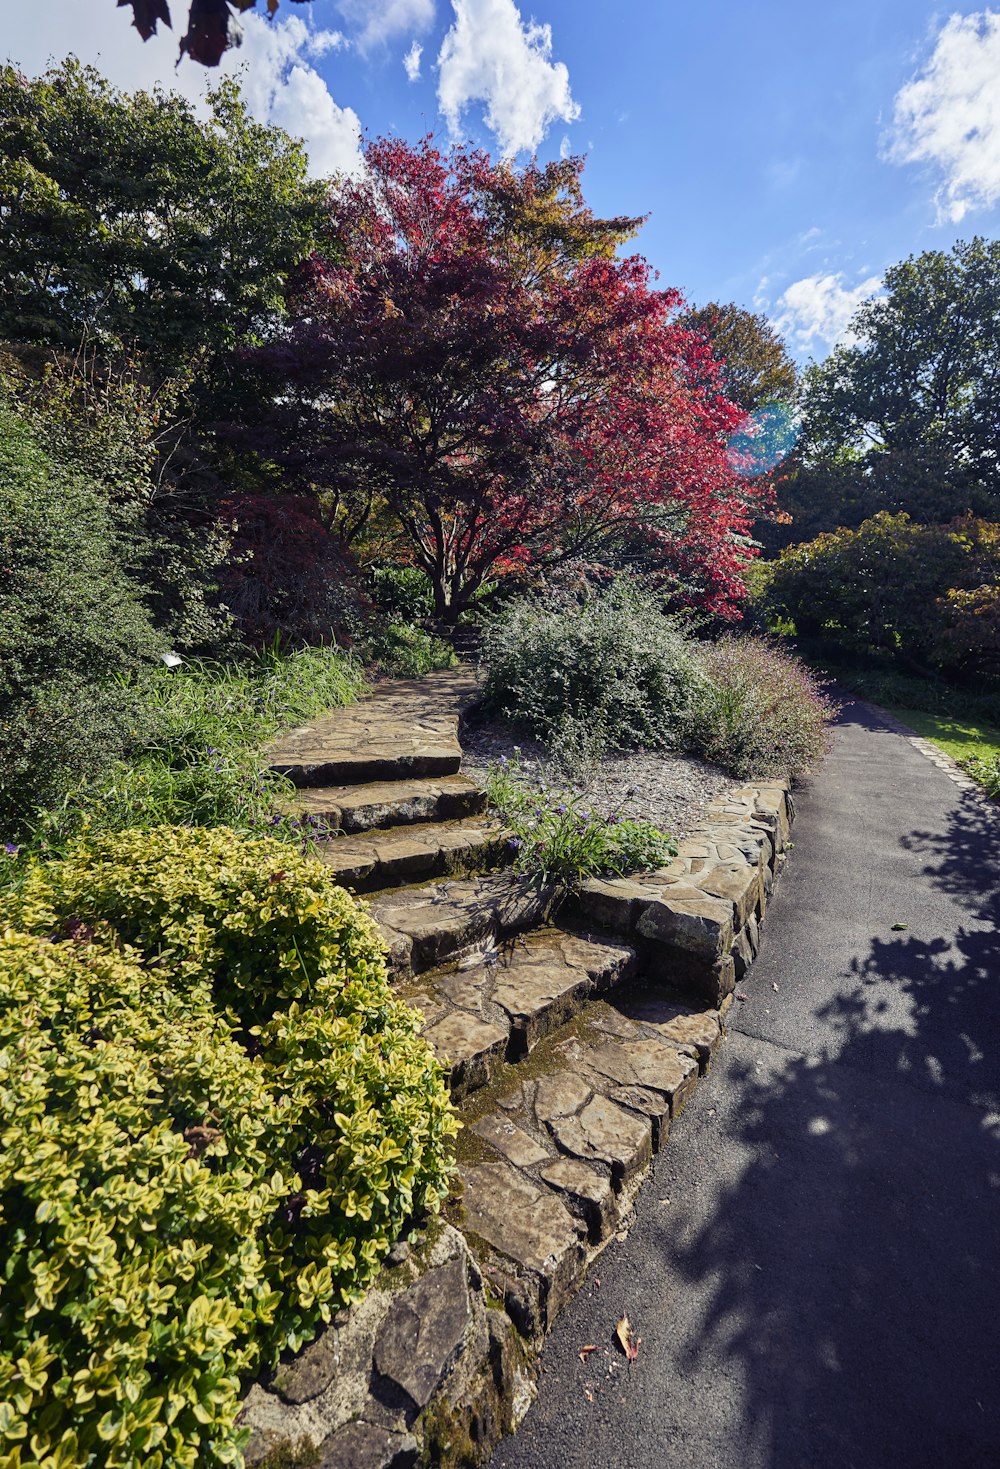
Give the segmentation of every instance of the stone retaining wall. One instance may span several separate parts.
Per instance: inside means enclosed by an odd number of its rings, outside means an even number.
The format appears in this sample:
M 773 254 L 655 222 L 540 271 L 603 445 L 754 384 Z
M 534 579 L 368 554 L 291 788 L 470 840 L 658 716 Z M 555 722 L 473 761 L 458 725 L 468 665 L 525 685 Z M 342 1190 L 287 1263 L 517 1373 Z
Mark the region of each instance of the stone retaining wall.
M 758 953 L 760 927 L 794 819 L 794 806 L 786 780 L 742 787 L 710 806 L 704 823 L 682 842 L 675 861 L 659 871 L 629 879 L 591 880 L 582 883 L 574 902 L 579 920 L 597 924 L 637 944 L 643 975 L 651 982 L 661 981 L 716 1006 L 723 1003 Z

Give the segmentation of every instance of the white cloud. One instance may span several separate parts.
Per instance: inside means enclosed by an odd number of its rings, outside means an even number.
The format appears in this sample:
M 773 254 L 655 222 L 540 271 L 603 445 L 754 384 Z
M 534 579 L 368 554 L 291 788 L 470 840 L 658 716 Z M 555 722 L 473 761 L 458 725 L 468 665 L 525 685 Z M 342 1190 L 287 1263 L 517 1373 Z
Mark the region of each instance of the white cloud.
M 131 10 L 76 0 L 48 0 L 45 26 L 40 26 L 32 7 L 19 7 L 5 19 L 1 54 L 34 76 L 71 53 L 94 66 L 115 85 L 127 90 L 152 89 L 157 83 L 184 96 L 203 110 L 205 91 L 219 75 L 240 72 L 248 107 L 258 120 L 279 125 L 306 142 L 312 174 L 322 176 L 337 170 L 354 171 L 359 167 L 360 121 L 352 109 L 338 107 L 311 61 L 343 45 L 343 37 L 336 31 L 310 29 L 297 15 L 271 23 L 251 14 L 242 18 L 243 45 L 226 53 L 218 71 L 209 71 L 187 59 L 175 68 L 179 36 L 164 29 L 144 44 L 130 23 Z
M 403 63 L 406 74 L 410 82 L 416 82 L 421 76 L 421 60 L 423 48 L 415 39 L 405 56 Z
M 970 209 L 989 207 L 1000 201 L 1000 11 L 986 10 L 965 16 L 952 15 L 940 31 L 933 53 L 923 72 L 902 88 L 895 98 L 894 121 L 887 156 L 896 163 L 929 163 L 939 170 L 943 181 L 936 197 L 940 217 L 958 223 Z
M 310 162 L 310 172 L 320 177 L 336 172 L 356 173 L 360 167 L 360 122 L 353 109 L 338 106 L 320 75 L 308 62 L 343 43 L 337 32 L 311 32 L 297 15 L 273 24 L 251 15 L 245 18 L 245 39 L 239 55 L 247 66 L 241 81 L 248 105 L 255 116 L 279 126 L 305 142 Z M 230 70 L 241 64 L 239 60 L 230 63 Z
M 776 302 L 780 313 L 774 323 L 778 332 L 792 341 L 796 349 L 802 352 L 813 352 L 818 344 L 828 349 L 853 340 L 849 327 L 850 320 L 862 302 L 876 293 L 882 284 L 879 276 L 873 276 L 852 287 L 845 286 L 842 274 L 815 274 L 789 285 Z
M 480 102 L 485 106 L 485 120 L 505 157 L 537 149 L 552 121 L 575 122 L 581 110 L 571 95 L 568 70 L 564 62 L 552 62 L 552 27 L 523 21 L 514 0 L 452 0 L 456 20 L 444 39 L 439 57 L 438 101 L 454 137 L 461 134 L 462 115 L 469 103 Z
M 337 0 L 337 8 L 353 31 L 353 41 L 361 52 L 368 52 L 402 33 L 423 32 L 432 25 L 435 17 L 435 0 Z

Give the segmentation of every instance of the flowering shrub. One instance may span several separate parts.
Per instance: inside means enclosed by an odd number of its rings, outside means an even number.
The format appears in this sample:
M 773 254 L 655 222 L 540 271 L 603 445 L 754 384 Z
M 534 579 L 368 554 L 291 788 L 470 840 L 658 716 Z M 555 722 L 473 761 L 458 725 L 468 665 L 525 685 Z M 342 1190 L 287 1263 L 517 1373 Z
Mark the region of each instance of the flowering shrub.
M 272 840 L 240 841 L 236 833 L 168 829 L 91 839 L 74 847 L 64 862 L 34 863 L 0 907 L 0 1239 L 6 1269 L 0 1319 L 0 1464 L 158 1468 L 238 1463 L 240 1438 L 233 1426 L 242 1379 L 309 1339 L 338 1306 L 360 1298 L 407 1218 L 436 1203 L 444 1190 L 454 1121 L 440 1069 L 418 1036 L 418 1016 L 391 996 L 375 925 L 319 864 Z
M 702 648 L 701 657 L 707 683 L 698 715 L 692 726 L 692 743 L 705 757 L 740 777 L 774 774 L 794 776 L 811 766 L 827 748 L 827 727 L 834 708 L 802 661 L 763 639 L 728 637 Z
M 514 870 L 533 877 L 571 879 L 602 874 L 620 876 L 634 871 L 654 869 L 667 863 L 678 851 L 674 839 L 649 823 L 620 816 L 620 811 L 604 819 L 587 808 L 582 797 L 530 786 L 524 779 L 518 762 L 503 760 L 486 772 L 487 797 L 510 831 Z

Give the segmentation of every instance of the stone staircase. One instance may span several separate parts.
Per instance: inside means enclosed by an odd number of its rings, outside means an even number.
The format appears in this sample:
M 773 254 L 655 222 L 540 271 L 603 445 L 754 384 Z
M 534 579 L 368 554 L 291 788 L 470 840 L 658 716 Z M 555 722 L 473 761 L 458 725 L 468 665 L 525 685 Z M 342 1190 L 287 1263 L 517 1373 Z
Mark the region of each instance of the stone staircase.
M 459 669 L 377 687 L 367 700 L 293 732 L 272 749 L 272 764 L 298 787 L 288 809 L 321 820 L 346 834 L 319 845 L 319 854 L 346 886 L 365 896 L 383 933 L 397 991 L 424 1014 L 424 1035 L 447 1070 L 464 1125 L 457 1144 L 458 1176 L 444 1216 L 463 1235 L 470 1258 L 468 1285 L 500 1305 L 521 1344 L 535 1349 L 601 1249 L 620 1228 L 655 1155 L 712 1061 L 736 983 L 750 966 L 794 812 L 785 782 L 744 787 L 710 808 L 707 819 L 667 868 L 632 878 L 584 881 L 572 893 L 519 877 L 506 866 L 509 849 L 475 785 L 460 774 L 459 718 L 478 693 L 470 673 Z M 364 1421 L 407 1437 L 432 1396 L 388 1412 L 394 1391 L 376 1352 L 367 1382 L 378 1385 Z M 465 1412 L 455 1381 L 446 1396 L 455 1412 Z M 453 1376 L 454 1356 L 441 1364 L 439 1389 Z M 260 1424 L 277 1410 L 259 1393 Z

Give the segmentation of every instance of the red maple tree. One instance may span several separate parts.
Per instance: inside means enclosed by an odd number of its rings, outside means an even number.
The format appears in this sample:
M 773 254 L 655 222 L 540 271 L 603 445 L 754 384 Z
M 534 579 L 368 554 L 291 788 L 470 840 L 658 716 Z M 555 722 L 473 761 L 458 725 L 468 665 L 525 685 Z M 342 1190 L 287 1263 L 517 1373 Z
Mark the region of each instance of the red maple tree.
M 767 487 L 742 479 L 727 455 L 727 442 L 743 414 L 723 396 L 718 364 L 704 338 L 678 324 L 679 292 L 654 289 L 646 261 L 616 253 L 642 220 L 596 218 L 581 197 L 581 159 L 515 169 L 470 148 L 442 154 L 429 138 L 417 145 L 382 138 L 366 146 L 363 176 L 339 183 L 329 197 L 331 251 L 311 257 L 296 283 L 284 336 L 252 354 L 253 365 L 270 379 L 269 407 L 244 428 L 244 442 L 281 467 L 286 479 L 324 500 L 329 523 L 357 531 L 372 513 L 395 528 L 433 585 L 437 616 L 455 622 L 485 581 L 574 556 L 626 555 L 680 579 L 698 605 L 726 616 L 741 595 L 750 524 Z

